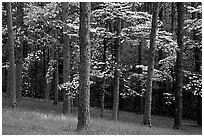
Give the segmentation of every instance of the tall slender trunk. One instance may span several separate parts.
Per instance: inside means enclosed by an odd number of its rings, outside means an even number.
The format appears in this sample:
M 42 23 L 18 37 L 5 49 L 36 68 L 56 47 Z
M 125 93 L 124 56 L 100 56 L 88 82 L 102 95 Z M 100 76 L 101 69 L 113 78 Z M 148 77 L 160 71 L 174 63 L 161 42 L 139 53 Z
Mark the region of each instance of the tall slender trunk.
M 36 90 L 36 82 L 37 76 L 36 78 L 37 74 L 37 62 L 35 58 L 34 63 L 34 72 L 32 76 L 33 77 L 32 80 L 32 84 L 31 97 L 32 99 L 34 96 L 34 94 Z M 35 44 L 33 48 L 34 48 L 34 58 L 36 56 L 37 50 L 37 48 Z
M 151 121 L 151 109 L 152 93 L 152 79 L 154 70 L 154 66 L 155 50 L 155 44 L 156 36 L 157 26 L 157 22 L 159 7 L 159 3 L 157 2 L 155 2 L 153 6 L 154 7 L 152 21 L 152 25 L 150 37 L 150 42 L 149 57 L 148 66 L 147 81 L 146 85 L 145 102 L 145 106 L 143 118 L 143 124 L 146 125 L 152 126 Z
M 101 95 L 101 113 L 100 117 L 103 118 L 104 114 L 104 105 L 105 93 L 106 79 L 105 80 L 106 76 L 105 78 L 105 73 L 104 74 L 102 86 Z M 106 65 L 106 50 L 107 46 L 106 48 L 107 44 L 106 46 L 107 43 L 105 37 L 103 43 L 104 47 L 103 60 L 104 65 L 103 66 L 103 72 L 105 72 Z
M 58 46 L 57 33 L 57 29 L 55 29 L 55 37 L 56 41 L 55 46 L 55 58 L 56 62 L 55 67 L 55 84 L 54 88 L 55 86 L 54 93 L 54 99 L 53 103 L 54 105 L 58 104 L 58 93 L 59 95 L 58 90 L 59 79 L 58 64 Z
M 46 81 L 47 85 L 46 86 L 45 97 L 44 98 L 46 102 L 49 101 L 49 98 L 51 86 L 51 81 L 47 81 L 46 79 L 47 83 Z M 48 48 L 48 59 L 46 60 L 51 61 L 54 59 L 54 49 L 53 51 L 54 46 L 52 45 L 51 49 Z M 51 75 L 53 75 L 52 73 Z M 48 66 L 49 68 L 49 65 Z
M 199 53 L 201 53 L 201 49 L 199 47 L 195 46 L 194 47 L 194 52 L 195 68 L 195 72 L 200 74 L 201 72 L 200 73 L 201 69 L 201 57 L 200 59 L 201 54 Z M 197 106 L 196 110 L 197 116 L 197 124 L 198 126 L 202 126 L 202 98 L 198 92 L 197 97 L 197 103 L 196 101 Z M 196 31 L 194 29 L 193 31 L 193 37 L 192 39 L 196 41 L 197 39 L 196 35 Z M 192 13 L 192 19 L 197 19 L 198 17 L 196 12 Z M 192 7 L 196 8 L 197 4 L 197 2 L 192 2 L 191 5 Z
M 47 81 L 46 89 L 45 93 L 45 97 L 44 98 L 47 103 L 49 100 L 50 93 L 51 87 L 52 81 L 51 83 L 52 79 L 49 81 Z M 55 50 L 53 49 L 55 49 L 54 45 L 54 43 L 50 49 L 48 47 L 48 61 L 53 61 L 54 59 Z M 55 74 L 54 73 L 50 74 L 53 75 L 48 77 L 51 77 Z M 49 68 L 49 65 L 48 66 Z
M 33 98 L 35 87 L 35 78 L 32 78 L 32 85 L 31 94 L 31 98 Z
M 142 38 L 140 44 L 138 46 L 138 65 L 142 65 L 142 47 L 144 47 L 145 42 L 145 38 Z M 140 113 L 143 113 L 144 109 L 144 102 L 143 104 L 144 100 L 144 96 L 141 96 L 140 99 Z M 142 93 L 142 82 L 143 81 L 139 80 L 138 85 L 139 93 Z M 140 68 L 138 68 L 137 72 L 139 73 L 137 74 L 142 74 L 143 72 L 142 67 Z
M 79 33 L 79 37 L 80 55 L 79 74 L 79 90 L 78 115 L 78 119 L 77 130 L 81 130 L 86 129 L 89 127 L 90 123 L 90 49 L 91 51 L 90 44 L 90 19 L 91 7 L 91 3 L 89 2 L 80 2 L 80 14 L 79 21 L 80 19 Z
M 42 58 L 43 62 L 42 69 L 42 85 L 44 93 L 45 93 L 46 88 L 45 90 L 46 86 L 46 78 L 45 80 L 46 75 L 47 63 L 48 60 L 46 60 L 46 54 L 47 56 L 46 48 L 48 47 L 44 46 L 43 47 L 43 53 Z
M 113 120 L 118 120 L 119 103 L 119 90 L 120 80 L 119 82 L 120 76 L 120 72 L 119 68 L 120 60 L 120 40 L 119 36 L 121 29 L 121 20 L 120 18 L 116 18 L 115 25 L 115 31 L 117 32 L 117 36 L 118 36 L 115 40 L 114 47 L 115 45 L 115 65 L 116 63 L 114 74 L 114 82 L 113 97 L 113 109 L 112 116 Z
M 159 88 L 158 95 L 158 101 L 157 105 L 158 113 L 161 114 L 163 110 L 163 94 L 165 90 L 166 92 L 165 86 L 166 88 L 165 83 L 165 81 L 160 82 L 158 84 Z M 163 59 L 163 50 L 161 47 L 158 51 L 158 62 Z M 157 66 L 159 70 L 160 66 L 160 65 Z
M 164 20 L 164 12 L 165 6 L 164 8 L 165 4 L 164 2 L 163 5 L 160 9 L 158 14 L 159 20 L 163 22 Z M 163 30 L 164 27 L 165 29 L 165 24 L 161 26 L 161 30 Z
M 174 2 L 172 2 L 171 5 L 171 32 L 174 33 L 174 27 L 175 13 L 175 9 Z
M 10 65 L 9 63 L 8 78 L 8 83 L 7 88 L 8 92 L 6 93 L 10 93 L 10 102 L 12 107 L 16 107 L 17 102 L 16 97 L 16 76 L 15 63 L 14 46 L 14 39 L 13 30 L 12 13 L 12 9 L 11 2 L 7 2 L 6 4 L 7 14 L 7 21 L 8 33 L 8 37 L 9 53 L 9 61 Z
M 198 126 L 202 126 L 202 97 L 199 95 L 197 95 L 197 100 L 196 104 L 197 106 L 196 110 L 197 118 L 197 124 Z
M 175 109 L 174 124 L 173 128 L 178 129 L 180 129 L 182 126 L 182 93 L 182 89 L 183 71 L 183 54 L 184 50 L 183 39 L 183 35 L 184 17 L 184 4 L 183 2 L 179 2 L 177 3 L 178 19 L 177 37 L 177 39 L 178 47 L 176 63 L 175 74 L 176 74 L 175 87 Z
M 22 77 L 23 61 L 23 37 L 21 34 L 20 39 L 20 45 L 17 46 L 16 51 L 16 79 L 17 77 L 16 84 L 16 90 L 17 102 L 19 106 L 20 104 L 21 97 L 22 83 Z M 23 26 L 23 18 L 24 14 L 23 5 L 25 3 L 21 2 L 18 2 L 17 5 L 18 9 L 17 7 L 17 12 L 18 28 L 20 28 L 20 30 L 22 33 L 24 29 Z
M 9 67 L 7 69 L 6 82 L 6 86 L 7 84 L 6 89 L 6 93 L 9 98 L 11 97 L 11 93 L 10 90 L 11 92 L 10 88 L 12 88 L 8 85 L 10 85 L 10 80 L 11 82 L 10 78 L 11 80 L 10 75 L 11 77 L 10 72 L 10 64 Z M 9 62 L 9 59 L 8 60 Z
M 71 60 L 70 51 L 70 39 L 68 35 L 63 33 L 63 83 L 70 82 L 70 58 Z M 63 90 L 63 114 L 70 113 L 71 113 L 71 97 L 67 95 L 67 91 L 70 92 L 71 92 L 69 87 L 67 90 Z M 68 2 L 64 2 L 66 3 L 62 3 L 62 20 L 65 24 L 68 19 Z M 63 32 L 69 31 L 68 30 L 68 29 L 66 25 L 63 28 Z
M 46 87 L 45 98 L 44 98 L 47 103 L 49 100 L 50 91 L 51 87 L 51 81 L 48 83 L 47 83 Z

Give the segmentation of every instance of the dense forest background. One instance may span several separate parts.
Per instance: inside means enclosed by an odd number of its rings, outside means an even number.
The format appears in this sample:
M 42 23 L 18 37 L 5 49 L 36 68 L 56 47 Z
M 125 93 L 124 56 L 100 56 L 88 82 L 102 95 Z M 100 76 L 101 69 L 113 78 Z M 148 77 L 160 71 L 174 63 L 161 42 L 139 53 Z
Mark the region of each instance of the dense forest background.
M 85 22 L 80 22 L 82 14 L 86 15 L 86 9 L 81 8 L 79 3 L 30 2 L 26 3 L 15 2 L 11 3 L 10 15 L 8 3 L 2 2 L 2 91 L 10 97 L 12 106 L 20 106 L 22 97 L 27 97 L 41 99 L 48 101 L 53 100 L 53 104 L 58 104 L 58 100 L 63 102 L 63 113 L 71 113 L 73 108 L 79 106 L 84 98 L 80 98 L 79 91 L 84 89 L 79 89 L 80 75 L 79 71 L 85 71 L 90 77 L 90 106 L 101 109 L 101 118 L 105 109 L 114 109 L 113 119 L 117 119 L 117 110 L 122 111 L 127 111 L 142 114 L 149 107 L 145 107 L 147 99 L 147 87 L 151 87 L 150 110 L 153 115 L 160 115 L 174 117 L 176 102 L 177 98 L 181 98 L 182 108 L 182 119 L 188 119 L 197 120 L 198 125 L 202 125 L 202 19 L 202 2 L 187 2 L 183 3 L 183 10 L 179 11 L 178 4 L 174 2 L 160 2 L 156 4 L 152 2 L 113 2 L 109 3 L 101 2 L 92 2 L 86 18 L 90 17 L 89 26 Z M 177 76 L 180 76 L 179 71 L 182 67 L 182 74 L 181 84 L 182 94 L 177 94 Z M 91 37 L 86 41 L 88 45 L 86 49 L 79 45 L 83 39 L 83 35 Z M 178 36 L 182 35 L 182 40 L 183 50 L 178 46 Z M 82 50 L 85 50 L 84 54 L 89 54 L 83 58 L 80 55 Z M 90 57 L 89 64 L 86 66 L 86 58 Z M 150 77 L 149 69 L 152 65 L 152 76 Z M 183 57 L 181 61 L 178 64 L 178 57 Z M 154 42 L 152 52 L 150 51 L 152 42 Z M 154 32 L 153 23 L 155 26 L 155 39 L 153 32 Z M 182 56 L 178 55 L 180 51 L 183 51 Z M 184 16 L 179 18 L 179 12 Z M 85 28 L 83 32 L 80 28 L 80 26 Z M 86 28 L 91 33 L 85 32 Z M 182 28 L 181 34 L 178 28 Z M 88 90 L 83 93 L 89 94 Z M 84 60 L 84 65 L 80 61 Z M 88 70 L 83 70 L 85 66 Z M 149 82 L 153 84 L 147 86 Z

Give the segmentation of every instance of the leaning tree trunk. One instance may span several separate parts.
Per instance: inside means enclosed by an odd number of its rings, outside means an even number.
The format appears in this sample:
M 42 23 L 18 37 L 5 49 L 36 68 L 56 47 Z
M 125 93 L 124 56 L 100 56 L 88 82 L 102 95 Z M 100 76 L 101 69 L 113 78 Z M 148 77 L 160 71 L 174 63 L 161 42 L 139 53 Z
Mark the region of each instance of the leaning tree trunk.
M 115 40 L 115 45 L 114 43 L 115 49 L 115 62 L 116 66 L 115 67 L 114 78 L 114 82 L 113 97 L 113 106 L 112 119 L 114 120 L 118 120 L 119 103 L 119 87 L 120 81 L 119 83 L 120 75 L 119 69 L 120 57 L 120 40 L 119 36 L 121 29 L 121 22 L 120 18 L 117 18 L 115 24 L 116 22 L 115 26 L 116 26 L 115 30 L 117 33 L 117 38 Z
M 152 20 L 152 25 L 150 37 L 150 42 L 149 57 L 148 66 L 147 81 L 146 85 L 145 102 L 145 106 L 143 118 L 143 124 L 145 125 L 149 125 L 151 128 L 151 109 L 152 93 L 152 80 L 154 68 L 155 49 L 156 32 L 157 30 L 157 22 L 159 7 L 159 3 L 155 2 L 157 3 L 154 3 L 154 8 Z
M 194 52 L 195 68 L 195 72 L 199 74 L 202 72 L 200 72 L 201 70 L 201 61 L 200 56 L 201 56 L 200 52 L 201 54 L 201 49 L 197 46 L 195 44 L 194 48 Z M 197 97 L 197 103 L 196 101 L 197 106 L 196 110 L 197 116 L 197 124 L 198 126 L 202 126 L 202 98 L 198 92 Z M 195 42 L 197 39 L 196 32 L 197 31 L 193 30 L 193 38 L 192 38 Z M 192 19 L 197 19 L 198 17 L 197 18 L 197 14 L 198 13 L 194 12 L 192 14 Z M 197 4 L 197 2 L 192 2 L 191 5 L 192 7 L 196 8 Z
M 14 39 L 13 30 L 12 15 L 12 11 L 11 2 L 7 2 L 9 3 L 6 3 L 7 15 L 7 21 L 8 33 L 8 37 L 9 53 L 9 61 L 10 65 L 9 63 L 8 78 L 7 93 L 10 93 L 10 102 L 12 107 L 16 107 L 17 102 L 16 97 L 16 76 L 15 63 L 14 46 Z
M 65 33 L 63 33 L 63 83 L 67 83 L 68 82 L 69 84 L 70 80 L 70 58 L 71 60 L 70 51 L 70 44 L 69 40 L 70 40 L 68 35 Z M 68 97 L 67 92 L 70 92 L 70 88 L 69 86 L 67 90 L 64 89 L 63 92 L 63 114 L 70 113 L 71 113 L 71 100 L 69 96 Z M 62 19 L 63 23 L 67 23 L 66 22 L 68 19 L 68 2 L 64 2 L 66 3 L 62 3 Z M 67 26 L 65 24 L 63 27 L 63 32 L 67 32 L 68 30 Z
M 89 127 L 90 121 L 90 49 L 91 51 L 90 44 L 90 21 L 91 3 L 89 2 L 81 2 L 80 5 L 80 14 L 79 21 L 80 19 L 79 33 L 79 37 L 80 55 L 79 74 L 79 90 L 78 115 L 78 119 L 77 130 L 81 130 L 86 129 Z
M 54 93 L 54 99 L 53 103 L 54 105 L 58 104 L 58 89 L 59 79 L 58 64 L 58 46 L 57 33 L 57 29 L 55 29 L 55 40 L 56 38 L 55 47 L 55 58 L 56 62 L 55 67 L 55 84 L 54 88 L 55 86 Z
M 16 90 L 17 102 L 20 106 L 21 95 L 22 85 L 22 78 L 23 62 L 23 35 L 24 34 L 20 35 L 20 44 L 17 46 L 16 51 L 16 79 L 17 77 L 16 84 Z M 23 33 L 24 30 L 23 25 L 23 18 L 24 14 L 23 5 L 25 3 L 21 2 L 18 2 L 17 5 L 18 6 L 17 11 L 17 16 L 18 28 L 20 28 L 20 33 Z
M 173 128 L 176 129 L 180 129 L 182 125 L 182 92 L 182 88 L 183 70 L 183 54 L 184 50 L 183 39 L 183 35 L 184 17 L 184 3 L 182 2 L 178 2 L 177 5 L 178 17 L 178 21 L 177 38 L 178 48 L 177 55 L 175 73 L 176 77 L 175 82 L 175 109 L 174 124 Z

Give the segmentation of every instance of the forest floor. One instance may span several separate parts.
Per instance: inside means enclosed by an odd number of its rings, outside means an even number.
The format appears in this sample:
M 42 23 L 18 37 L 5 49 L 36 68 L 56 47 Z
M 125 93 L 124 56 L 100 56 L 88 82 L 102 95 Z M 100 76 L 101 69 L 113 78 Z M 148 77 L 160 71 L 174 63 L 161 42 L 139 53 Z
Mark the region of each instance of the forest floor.
M 172 129 L 173 123 L 173 118 L 152 115 L 152 128 L 147 127 L 141 124 L 142 120 L 142 115 L 138 115 L 134 113 L 119 111 L 119 121 L 111 121 L 111 110 L 105 110 L 105 114 L 103 119 L 100 119 L 100 110 L 96 108 L 91 108 L 91 123 L 90 127 L 87 131 L 83 131 L 79 132 L 75 131 L 77 123 L 77 115 L 76 110 L 70 115 L 63 116 L 61 112 L 62 110 L 62 104 L 60 101 L 58 105 L 53 105 L 52 102 L 45 102 L 42 100 L 37 99 L 23 98 L 21 107 L 14 109 L 8 106 L 8 100 L 3 95 L 2 102 L 2 134 L 5 135 L 11 134 L 9 135 L 52 135 L 57 134 L 61 135 L 65 134 L 70 135 L 84 134 L 89 135 L 102 135 L 100 134 L 113 135 L 166 135 L 201 135 L 202 133 L 202 127 L 196 127 L 195 121 L 183 120 L 183 129 L 177 130 Z

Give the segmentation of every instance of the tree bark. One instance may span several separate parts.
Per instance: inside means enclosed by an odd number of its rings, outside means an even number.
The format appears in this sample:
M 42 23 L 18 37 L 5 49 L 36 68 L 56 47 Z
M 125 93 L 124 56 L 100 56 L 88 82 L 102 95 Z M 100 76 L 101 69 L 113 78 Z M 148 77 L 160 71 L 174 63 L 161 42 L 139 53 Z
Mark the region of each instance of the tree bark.
M 16 84 L 16 90 L 17 102 L 19 106 L 20 104 L 21 97 L 22 83 L 22 75 L 23 63 L 22 65 L 23 61 L 23 37 L 24 36 L 20 35 L 20 44 L 17 46 L 16 51 L 16 79 L 17 77 Z M 17 5 L 18 6 L 17 11 L 17 16 L 18 14 L 17 18 L 18 24 L 17 22 L 18 28 L 20 28 L 20 33 L 23 33 L 24 28 L 23 25 L 23 19 L 24 15 L 23 4 L 25 3 L 21 2 L 18 2 Z
M 171 5 L 171 32 L 174 33 L 174 27 L 175 13 L 175 9 L 174 2 L 172 2 Z
M 201 51 L 200 48 L 196 46 L 194 46 L 194 52 L 195 68 L 195 72 L 199 74 L 201 73 L 201 68 L 200 68 L 202 64 L 201 63 L 201 58 L 200 60 L 201 53 L 200 55 Z M 196 101 L 197 106 L 196 110 L 197 116 L 197 124 L 198 126 L 202 126 L 202 98 L 199 94 L 198 92 L 197 97 L 197 103 Z M 196 35 L 196 31 L 194 29 L 193 31 L 193 37 L 192 39 L 196 41 L 197 39 Z M 192 14 L 192 19 L 194 19 L 198 18 L 197 15 L 197 13 L 195 12 L 193 13 Z M 192 2 L 191 5 L 192 7 L 196 8 L 197 4 L 197 2 Z
M 114 45 L 115 47 L 115 66 L 114 77 L 114 81 L 113 98 L 113 106 L 112 119 L 114 120 L 118 120 L 119 103 L 119 90 L 120 80 L 119 82 L 120 76 L 119 67 L 120 61 L 120 40 L 119 36 L 121 29 L 121 20 L 120 18 L 116 18 L 115 23 L 115 30 L 117 34 L 117 39 L 116 37 Z
M 104 106 L 105 92 L 106 81 L 105 77 L 105 73 L 104 74 L 102 86 L 101 95 L 101 113 L 100 117 L 103 118 L 104 114 Z M 103 43 L 104 47 L 103 60 L 104 63 L 103 68 L 103 72 L 105 72 L 106 65 L 106 48 L 107 44 L 106 46 L 107 43 L 105 37 Z
M 47 83 L 46 88 L 44 100 L 47 102 L 49 101 L 49 98 L 51 86 L 51 80 L 49 83 L 46 79 L 47 82 L 45 83 Z M 48 49 L 48 59 L 47 60 L 49 61 L 54 59 L 54 54 L 53 47 L 51 47 L 51 52 L 49 48 Z M 49 64 L 48 67 L 49 69 Z M 53 75 L 53 74 L 52 73 L 52 75 Z
M 159 9 L 159 3 L 157 2 L 155 2 L 153 6 L 154 6 L 154 8 L 152 20 L 152 25 L 150 37 L 150 42 L 149 57 L 148 66 L 147 81 L 146 85 L 145 102 L 145 106 L 143 118 L 143 124 L 151 127 L 152 126 L 151 121 L 151 109 L 152 93 L 152 80 L 154 68 L 155 49 L 156 32 L 157 30 L 157 21 Z
M 47 101 L 48 103 L 50 94 L 51 88 L 52 81 L 51 83 L 52 79 L 51 81 L 48 82 L 47 80 L 47 82 L 45 94 L 45 95 L 44 99 L 46 103 Z M 54 51 L 55 47 L 53 43 L 50 49 L 48 47 L 48 61 L 53 61 L 54 59 L 55 49 Z M 50 74 L 53 75 L 54 75 L 54 73 Z M 49 64 L 48 67 L 49 69 Z
M 163 96 L 164 91 L 166 91 L 165 86 L 166 88 L 165 83 L 165 81 L 161 81 L 163 82 L 158 82 L 159 90 L 157 93 L 158 93 L 158 98 L 157 96 L 158 101 L 157 106 L 158 114 L 161 114 L 163 110 L 163 99 L 164 101 Z M 161 47 L 158 51 L 158 60 L 157 65 L 158 63 L 157 67 L 155 64 L 155 68 L 156 66 L 159 71 L 160 67 L 160 64 L 159 66 L 158 62 L 163 59 L 163 50 Z
M 55 85 L 54 96 L 54 100 L 53 104 L 56 105 L 58 104 L 58 89 L 59 79 L 58 64 L 58 46 L 57 33 L 57 29 L 55 29 L 55 37 L 56 41 L 55 46 L 55 58 L 56 62 L 55 67 Z
M 8 92 L 6 93 L 10 93 L 10 102 L 12 107 L 16 107 L 17 102 L 16 97 L 16 76 L 15 63 L 14 46 L 14 39 L 13 28 L 12 15 L 12 11 L 11 2 L 7 2 L 6 4 L 7 14 L 7 21 L 8 33 L 8 37 L 9 53 L 9 62 L 10 64 L 8 72 L 8 82 L 9 80 L 7 87 Z
M 37 62 L 38 61 L 34 60 L 34 73 L 31 74 L 33 74 L 32 77 L 33 77 L 32 80 L 32 84 L 31 97 L 32 99 L 34 96 L 35 91 L 36 93 L 36 87 L 37 73 L 38 70 L 37 69 L 38 64 L 37 66 Z M 36 56 L 37 52 L 37 47 L 35 44 L 33 47 L 34 54 L 34 58 Z
M 198 126 L 202 126 L 202 97 L 199 95 L 197 95 L 197 100 L 196 105 L 197 103 L 197 109 L 196 107 L 197 111 L 196 109 L 197 119 L 197 124 Z
M 63 83 L 70 82 L 70 58 L 71 60 L 70 51 L 70 40 L 68 35 L 64 33 L 68 31 L 68 29 L 66 25 L 64 25 L 63 28 L 63 32 L 64 32 L 63 35 Z M 68 90 L 63 89 L 63 114 L 70 113 L 71 113 L 71 96 L 70 98 L 67 94 L 67 91 L 70 92 L 70 88 L 68 88 Z M 62 19 L 63 23 L 67 23 L 66 22 L 68 19 L 68 2 L 64 2 L 63 4 L 62 2 Z
M 138 65 L 142 65 L 142 47 L 144 47 L 145 42 L 145 38 L 142 38 L 140 44 L 138 46 Z M 140 99 L 140 113 L 142 114 L 144 110 L 144 102 L 143 104 L 144 100 L 144 96 L 141 96 Z M 139 93 L 142 93 L 142 82 L 143 81 L 139 80 L 138 85 Z M 137 72 L 138 70 L 138 74 L 142 74 L 143 72 L 142 68 L 138 68 Z
M 182 93 L 182 89 L 183 71 L 183 54 L 184 50 L 183 39 L 183 35 L 184 17 L 184 4 L 183 2 L 179 2 L 177 3 L 178 19 L 177 37 L 177 39 L 178 47 L 176 63 L 175 73 L 176 77 L 175 82 L 175 109 L 174 124 L 173 128 L 176 129 L 180 129 L 182 126 Z
M 48 83 L 47 83 L 45 95 L 45 101 L 48 102 L 49 100 L 50 91 L 51 87 L 51 81 Z
M 41 77 L 42 81 L 42 87 L 45 94 L 46 91 L 46 78 L 44 77 L 46 77 L 47 63 L 48 61 L 46 56 L 48 55 L 47 51 L 47 47 L 45 46 L 43 46 L 43 52 L 42 59 L 43 63 L 42 68 L 42 79 Z
M 32 85 L 31 94 L 31 98 L 33 98 L 35 87 L 35 78 L 36 77 L 32 78 Z
M 91 51 L 90 44 L 90 21 L 91 3 L 89 2 L 80 2 L 80 14 L 79 21 L 80 19 L 79 33 L 79 37 L 80 55 L 79 74 L 79 90 L 78 115 L 78 119 L 77 130 L 83 130 L 88 128 L 90 124 L 90 49 Z

